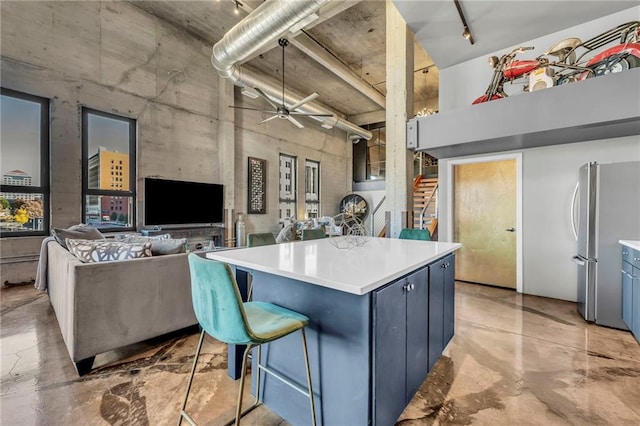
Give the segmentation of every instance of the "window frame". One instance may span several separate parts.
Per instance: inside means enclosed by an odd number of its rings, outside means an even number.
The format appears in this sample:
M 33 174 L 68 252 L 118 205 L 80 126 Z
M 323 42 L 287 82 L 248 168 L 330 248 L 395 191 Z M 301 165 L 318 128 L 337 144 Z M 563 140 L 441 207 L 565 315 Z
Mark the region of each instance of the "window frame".
M 288 218 L 280 217 L 282 203 L 293 204 L 293 211 L 289 218 L 293 217 L 299 220 L 298 215 L 298 186 L 297 177 L 298 171 L 297 156 L 280 152 L 278 157 L 279 161 L 278 166 L 279 173 L 278 178 L 278 194 L 279 204 L 278 208 L 279 214 L 279 223 L 284 223 L 282 222 Z M 282 183 L 281 165 L 283 159 L 289 158 L 292 162 L 292 166 L 291 171 L 292 175 L 288 178 L 292 184 L 292 190 L 290 191 L 293 195 L 292 199 L 280 198 L 280 186 Z M 287 179 L 286 175 L 284 179 Z
M 43 222 L 43 229 L 36 231 L 12 231 L 0 233 L 0 238 L 19 237 L 48 236 L 50 231 L 50 120 L 50 99 L 17 91 L 0 86 L 0 95 L 11 97 L 40 104 L 40 186 L 32 186 L 6 185 L 0 182 L 0 192 L 29 193 L 42 194 Z
M 137 199 L 137 193 L 136 189 L 137 175 L 136 147 L 137 143 L 137 123 L 136 119 L 105 112 L 82 106 L 81 108 L 82 122 L 82 222 L 86 224 L 87 206 L 87 196 L 96 196 L 131 197 L 131 226 L 123 227 L 95 227 L 102 232 L 130 232 L 136 230 L 137 218 L 137 211 L 136 207 Z M 89 148 L 88 121 L 89 115 L 93 115 L 125 122 L 129 125 L 129 190 L 110 190 L 94 188 L 89 188 Z
M 307 208 L 309 204 L 313 204 L 317 205 L 318 212 L 316 218 L 319 218 L 321 215 L 321 168 L 320 161 L 309 159 L 305 159 L 305 214 L 309 219 L 309 209 Z M 317 190 L 316 192 L 307 192 L 308 184 L 307 177 L 308 179 L 307 168 L 314 164 L 317 172 Z M 317 194 L 317 199 L 313 200 L 308 198 L 308 194 Z M 312 182 L 315 184 L 316 182 Z

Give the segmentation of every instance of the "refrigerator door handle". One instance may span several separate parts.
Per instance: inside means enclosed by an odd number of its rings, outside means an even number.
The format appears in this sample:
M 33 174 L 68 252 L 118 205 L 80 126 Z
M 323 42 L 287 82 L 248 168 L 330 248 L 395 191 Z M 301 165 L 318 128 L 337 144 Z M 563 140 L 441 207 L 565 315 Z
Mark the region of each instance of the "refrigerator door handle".
M 578 256 L 573 256 L 572 258 L 572 262 L 573 262 L 580 266 L 584 266 L 586 263 L 586 261 L 582 259 Z
M 571 221 L 572 229 L 574 236 L 574 237 L 577 242 L 578 238 L 577 227 L 575 218 L 576 208 L 576 204 L 579 188 L 579 180 L 576 184 L 573 194 L 572 198 L 571 207 Z

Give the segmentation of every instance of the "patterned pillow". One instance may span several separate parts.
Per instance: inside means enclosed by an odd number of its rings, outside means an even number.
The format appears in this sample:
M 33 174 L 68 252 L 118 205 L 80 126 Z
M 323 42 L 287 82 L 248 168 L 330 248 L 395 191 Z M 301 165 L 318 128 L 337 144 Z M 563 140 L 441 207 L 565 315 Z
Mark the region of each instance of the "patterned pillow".
M 103 234 L 97 229 L 89 225 L 83 224 L 78 224 L 66 229 L 55 228 L 52 230 L 52 234 L 58 243 L 68 250 L 65 241 L 67 238 L 72 239 L 97 240 L 104 240 L 105 238 Z
M 152 256 L 151 249 L 151 243 L 136 244 L 112 241 L 73 239 L 67 238 L 65 242 L 69 252 L 78 258 L 81 262 L 86 263 L 112 261 L 150 257 Z
M 121 242 L 130 243 L 135 243 L 139 244 L 147 242 L 151 244 L 151 251 L 154 256 L 161 255 L 184 253 L 186 252 L 186 246 L 187 240 L 186 238 L 178 239 L 165 238 L 162 236 L 155 236 L 151 237 L 145 236 L 128 236 L 128 237 L 120 239 Z M 164 238 L 156 238 L 158 237 L 162 237 Z
M 141 236 L 140 234 L 126 233 L 122 233 L 118 234 L 114 234 L 114 239 L 117 241 L 125 241 L 131 238 L 135 237 L 139 237 L 144 238 L 148 241 L 155 240 L 159 240 L 170 239 L 171 235 L 168 233 L 152 236 Z

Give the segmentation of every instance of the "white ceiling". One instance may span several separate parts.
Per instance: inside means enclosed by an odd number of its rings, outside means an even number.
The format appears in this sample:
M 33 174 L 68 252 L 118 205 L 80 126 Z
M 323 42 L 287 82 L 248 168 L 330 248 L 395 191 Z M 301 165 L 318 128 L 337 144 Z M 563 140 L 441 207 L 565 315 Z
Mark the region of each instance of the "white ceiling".
M 475 40 L 474 46 L 462 37 L 463 26 L 453 0 L 392 0 L 421 44 L 441 69 L 500 50 L 506 47 L 514 45 L 639 5 L 640 1 L 592 0 L 553 0 L 549 1 L 515 0 L 490 1 L 484 0 L 460 0 L 463 12 Z

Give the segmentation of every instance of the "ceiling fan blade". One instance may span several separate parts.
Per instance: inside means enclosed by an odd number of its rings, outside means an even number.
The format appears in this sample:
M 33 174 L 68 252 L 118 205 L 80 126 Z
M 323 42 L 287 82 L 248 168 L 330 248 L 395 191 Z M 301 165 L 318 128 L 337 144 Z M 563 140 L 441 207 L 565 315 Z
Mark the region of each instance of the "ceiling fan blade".
M 296 111 L 292 112 L 291 112 L 288 114 L 301 116 L 316 117 L 331 117 L 334 115 L 332 114 L 328 114 L 310 113 L 294 112 Z
M 308 102 L 309 102 L 317 98 L 320 95 L 317 93 L 313 93 L 290 107 L 289 110 L 291 111 L 296 109 Z
M 263 124 L 276 118 L 278 118 L 278 115 L 274 115 L 270 117 L 261 121 L 258 123 L 256 124 Z
M 268 102 L 273 108 L 277 110 L 278 108 L 278 106 L 274 104 L 268 96 L 259 88 L 254 88 L 258 94 Z
M 287 115 L 287 120 L 288 120 L 292 123 L 299 128 L 303 128 L 304 126 L 297 120 L 289 115 Z
M 230 104 L 229 108 L 238 109 L 248 110 L 264 112 L 265 113 L 276 113 L 276 111 L 263 110 L 263 109 L 247 107 L 231 106 Z

